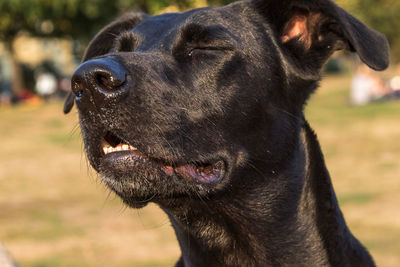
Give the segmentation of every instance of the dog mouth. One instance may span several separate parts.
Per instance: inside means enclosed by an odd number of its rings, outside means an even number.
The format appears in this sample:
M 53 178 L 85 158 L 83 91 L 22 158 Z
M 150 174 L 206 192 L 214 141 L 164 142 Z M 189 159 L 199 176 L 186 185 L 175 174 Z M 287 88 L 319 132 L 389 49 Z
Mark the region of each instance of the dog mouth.
M 141 152 L 138 152 L 137 148 L 130 145 L 126 143 L 121 139 L 109 132 L 108 131 L 104 137 L 103 136 L 102 143 L 102 151 L 104 156 L 108 155 L 109 154 L 124 151 L 128 151 L 135 152 L 140 156 Z
M 125 161 L 129 163 L 124 165 L 128 168 L 131 164 L 132 169 L 137 171 L 137 166 L 141 165 L 148 168 L 158 169 L 167 176 L 177 176 L 189 181 L 204 184 L 212 184 L 217 183 L 223 179 L 227 171 L 227 167 L 225 161 L 221 159 L 210 160 L 206 162 L 201 162 L 195 161 L 188 163 L 178 164 L 180 163 L 167 163 L 165 159 L 153 158 L 147 155 L 146 155 L 137 148 L 110 132 L 107 132 L 104 136 L 101 143 L 101 150 L 102 160 L 108 162 L 108 166 L 115 164 L 120 164 Z

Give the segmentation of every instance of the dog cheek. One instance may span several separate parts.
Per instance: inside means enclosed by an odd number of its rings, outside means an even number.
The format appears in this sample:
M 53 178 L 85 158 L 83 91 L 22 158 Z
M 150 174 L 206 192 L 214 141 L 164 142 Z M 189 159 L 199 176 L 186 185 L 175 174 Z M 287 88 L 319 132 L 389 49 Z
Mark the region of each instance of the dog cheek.
M 81 125 L 81 132 L 82 138 L 84 145 L 85 154 L 87 159 L 92 167 L 97 171 L 98 171 L 99 161 L 99 152 L 92 144 L 96 143 L 95 142 L 96 137 L 91 136 L 88 132 L 87 128 L 85 126 Z

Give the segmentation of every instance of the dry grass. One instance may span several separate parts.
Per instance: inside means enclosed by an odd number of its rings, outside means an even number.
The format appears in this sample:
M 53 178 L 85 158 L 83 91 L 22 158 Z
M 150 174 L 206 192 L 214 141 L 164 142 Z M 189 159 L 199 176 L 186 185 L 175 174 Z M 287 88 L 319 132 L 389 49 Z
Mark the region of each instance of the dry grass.
M 165 215 L 154 206 L 138 211 L 126 209 L 113 195 L 109 193 L 87 166 L 80 139 L 76 115 L 62 116 L 60 102 L 46 105 L 0 109 L 1 144 L 0 165 L 0 239 L 22 266 L 133 266 L 170 266 L 177 259 L 179 252 L 173 232 Z
M 348 77 L 327 77 L 323 82 L 320 89 L 314 97 L 307 110 L 307 117 L 317 133 L 326 157 L 326 162 L 332 178 L 344 215 L 351 230 L 371 252 L 378 266 L 395 267 L 400 266 L 400 153 L 400 102 L 377 103 L 362 107 L 352 107 L 347 104 L 348 85 L 349 81 Z
M 20 106 L 16 108 L 0 108 L 0 193 L 0 239 L 22 266 L 172 266 L 179 255 L 176 239 L 165 215 L 156 207 L 151 205 L 139 211 L 127 209 L 113 195 L 109 193 L 87 166 L 80 139 L 76 115 L 62 116 L 60 103 L 50 103 L 45 105 L 31 106 Z M 349 107 L 346 103 L 348 77 L 327 77 L 309 105 L 307 116 L 319 136 L 342 208 L 351 230 L 370 250 L 380 267 L 400 267 L 400 166 L 399 162 L 400 156 L 400 103 L 375 104 L 367 107 Z

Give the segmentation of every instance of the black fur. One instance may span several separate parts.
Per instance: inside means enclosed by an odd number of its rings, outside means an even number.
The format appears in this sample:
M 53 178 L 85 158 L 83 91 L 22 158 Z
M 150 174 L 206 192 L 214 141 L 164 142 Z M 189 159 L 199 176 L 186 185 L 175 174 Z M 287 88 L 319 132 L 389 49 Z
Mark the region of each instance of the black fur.
M 176 266 L 374 266 L 372 258 L 348 230 L 338 205 L 317 139 L 303 116 L 303 108 L 310 95 L 317 87 L 322 66 L 336 49 L 347 49 L 358 53 L 363 61 L 372 68 L 379 70 L 387 68 L 389 48 L 385 37 L 369 28 L 328 0 L 256 0 L 237 2 L 227 6 L 198 9 L 186 12 L 151 16 L 135 13 L 122 17 L 100 32 L 89 45 L 83 63 L 75 73 L 72 82 L 85 146 L 89 161 L 107 185 L 119 195 L 127 205 L 137 208 L 145 206 L 149 202 L 155 202 L 168 214 L 182 250 L 182 256 Z M 104 137 L 113 146 L 123 143 L 137 148 L 139 152 L 120 152 L 104 155 L 101 142 Z M 71 110 L 74 99 L 70 97 L 66 104 L 65 111 Z

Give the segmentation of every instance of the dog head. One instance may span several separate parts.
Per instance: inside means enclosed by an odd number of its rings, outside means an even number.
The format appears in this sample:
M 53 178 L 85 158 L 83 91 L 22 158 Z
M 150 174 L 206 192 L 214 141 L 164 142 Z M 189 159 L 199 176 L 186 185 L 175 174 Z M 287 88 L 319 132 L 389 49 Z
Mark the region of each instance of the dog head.
M 192 198 L 213 197 L 227 191 L 234 191 L 236 187 L 257 186 L 264 181 L 251 178 L 250 171 L 264 174 L 278 172 L 286 164 L 296 144 L 303 119 L 302 111 L 305 102 L 317 85 L 323 64 L 335 50 L 344 49 L 357 52 L 362 60 L 373 69 L 381 70 L 388 66 L 388 45 L 385 37 L 369 28 L 329 0 L 304 1 L 300 0 L 239 1 L 228 6 L 197 9 L 182 13 L 175 13 L 153 16 L 137 13 L 125 15 L 103 29 L 88 46 L 83 62 L 72 78 L 73 96 L 66 102 L 65 111 L 69 111 L 75 101 L 78 108 L 82 134 L 88 159 L 107 185 L 132 207 L 141 207 L 150 201 L 161 202 Z

